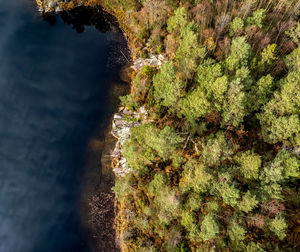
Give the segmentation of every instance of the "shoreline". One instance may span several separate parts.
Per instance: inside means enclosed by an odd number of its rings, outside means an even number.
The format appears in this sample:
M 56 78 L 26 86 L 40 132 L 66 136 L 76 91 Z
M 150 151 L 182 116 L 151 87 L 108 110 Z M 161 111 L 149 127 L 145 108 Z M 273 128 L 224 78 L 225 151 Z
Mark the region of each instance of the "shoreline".
M 84 176 L 84 180 L 79 201 L 79 206 L 82 223 L 81 223 L 83 230 L 86 234 L 87 240 L 91 251 L 121 251 L 121 242 L 118 236 L 116 219 L 118 214 L 118 205 L 112 188 L 115 183 L 115 173 L 112 168 L 113 158 L 111 155 L 112 151 L 115 150 L 118 140 L 112 135 L 114 116 L 120 112 L 119 102 L 116 98 L 116 103 L 111 105 L 113 112 L 106 121 L 106 125 L 103 131 L 102 137 L 96 136 L 92 137 L 88 142 L 86 153 L 86 160 Z M 111 30 L 119 29 L 127 48 L 131 54 L 131 49 L 129 48 L 128 37 L 125 32 L 121 29 L 116 17 L 107 11 L 102 5 L 88 6 L 81 5 L 71 8 L 64 9 L 53 4 L 53 7 L 46 9 L 39 8 L 39 10 L 46 18 L 51 15 L 64 14 L 64 10 L 70 19 L 66 22 L 72 22 L 73 15 L 70 13 L 77 8 L 87 8 L 94 10 L 104 15 L 95 14 L 94 19 L 100 18 L 100 22 L 104 22 L 111 26 Z M 116 83 L 110 95 L 112 98 L 130 93 L 130 89 L 131 78 L 130 74 L 133 62 L 128 60 L 131 56 L 121 48 L 119 58 L 124 57 L 126 63 L 119 67 L 120 83 Z M 37 0 L 38 5 L 43 3 Z M 75 16 L 78 15 L 75 11 Z

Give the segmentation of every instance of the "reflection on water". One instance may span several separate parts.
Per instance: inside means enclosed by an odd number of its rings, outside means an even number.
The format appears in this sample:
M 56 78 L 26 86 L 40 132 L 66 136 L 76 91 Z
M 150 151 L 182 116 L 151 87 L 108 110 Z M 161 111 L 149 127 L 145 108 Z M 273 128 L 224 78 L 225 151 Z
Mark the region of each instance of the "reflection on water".
M 84 33 L 78 34 L 58 16 L 51 25 L 36 14 L 36 10 L 25 1 L 12 1 L 0 0 L 0 143 L 0 252 L 88 251 L 85 236 L 81 230 L 77 202 L 83 172 L 84 152 L 87 140 L 111 112 L 108 87 L 118 80 L 116 73 L 118 67 L 107 69 L 107 63 L 111 57 L 110 53 L 115 47 L 112 38 L 119 36 L 111 32 L 101 33 L 93 27 L 86 27 Z M 71 22 L 69 17 L 63 17 Z

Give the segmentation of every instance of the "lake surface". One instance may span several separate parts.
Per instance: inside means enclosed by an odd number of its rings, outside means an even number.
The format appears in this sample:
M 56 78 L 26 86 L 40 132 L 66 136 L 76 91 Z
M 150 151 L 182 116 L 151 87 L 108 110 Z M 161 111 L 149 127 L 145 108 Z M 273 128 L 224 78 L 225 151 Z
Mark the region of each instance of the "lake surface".
M 119 80 L 118 73 L 120 65 L 114 63 L 116 50 L 119 46 L 120 34 L 112 31 L 104 33 L 98 32 L 107 28 L 107 24 L 97 24 L 98 30 L 93 26 L 86 26 L 84 32 L 79 20 L 73 21 L 80 33 L 64 22 L 61 17 L 49 18 L 47 22 L 38 14 L 33 2 L 29 0 L 0 0 L 0 199 L 0 252 L 63 252 L 89 251 L 86 235 L 81 225 L 78 203 L 84 171 L 85 153 L 88 140 L 106 125 L 113 110 L 112 103 L 117 101 L 117 97 L 111 95 L 112 88 Z

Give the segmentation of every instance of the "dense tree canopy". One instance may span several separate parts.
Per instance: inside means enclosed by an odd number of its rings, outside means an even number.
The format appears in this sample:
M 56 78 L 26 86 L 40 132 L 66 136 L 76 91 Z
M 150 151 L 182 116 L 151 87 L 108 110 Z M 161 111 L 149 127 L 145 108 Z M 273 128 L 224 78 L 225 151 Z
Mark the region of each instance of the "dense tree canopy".
M 143 48 L 143 52 L 162 53 L 166 58 L 161 67 L 156 69 L 147 67 L 134 75 L 131 95 L 121 99 L 124 105 L 133 111 L 144 105 L 148 110 L 148 120 L 133 128 L 129 139 L 123 146 L 123 153 L 131 172 L 124 177 L 117 177 L 114 189 L 119 206 L 118 229 L 123 235 L 123 251 L 296 251 L 300 249 L 300 211 L 299 190 L 300 168 L 300 93 L 299 2 L 295 0 L 279 1 L 270 0 L 236 1 L 219 0 L 179 1 L 173 0 L 119 1 L 106 1 L 107 8 L 113 9 L 136 49 Z

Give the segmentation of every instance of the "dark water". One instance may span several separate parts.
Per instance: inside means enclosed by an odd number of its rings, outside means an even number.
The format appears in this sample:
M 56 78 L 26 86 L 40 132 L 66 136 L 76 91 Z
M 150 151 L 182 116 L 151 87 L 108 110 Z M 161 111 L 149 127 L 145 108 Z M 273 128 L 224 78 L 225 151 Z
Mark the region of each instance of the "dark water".
M 81 226 L 78 202 L 82 180 L 86 145 L 88 140 L 99 128 L 111 113 L 111 98 L 109 94 L 114 83 L 118 82 L 118 65 L 109 66 L 114 60 L 112 52 L 117 48 L 119 35 L 114 32 L 101 33 L 93 26 L 85 27 L 85 31 L 79 34 L 69 25 L 64 23 L 61 17 L 51 18 L 46 22 L 37 12 L 31 0 L 0 0 L 0 252 L 33 252 L 88 251 L 87 238 Z M 97 24 L 98 28 L 105 30 L 108 24 Z

